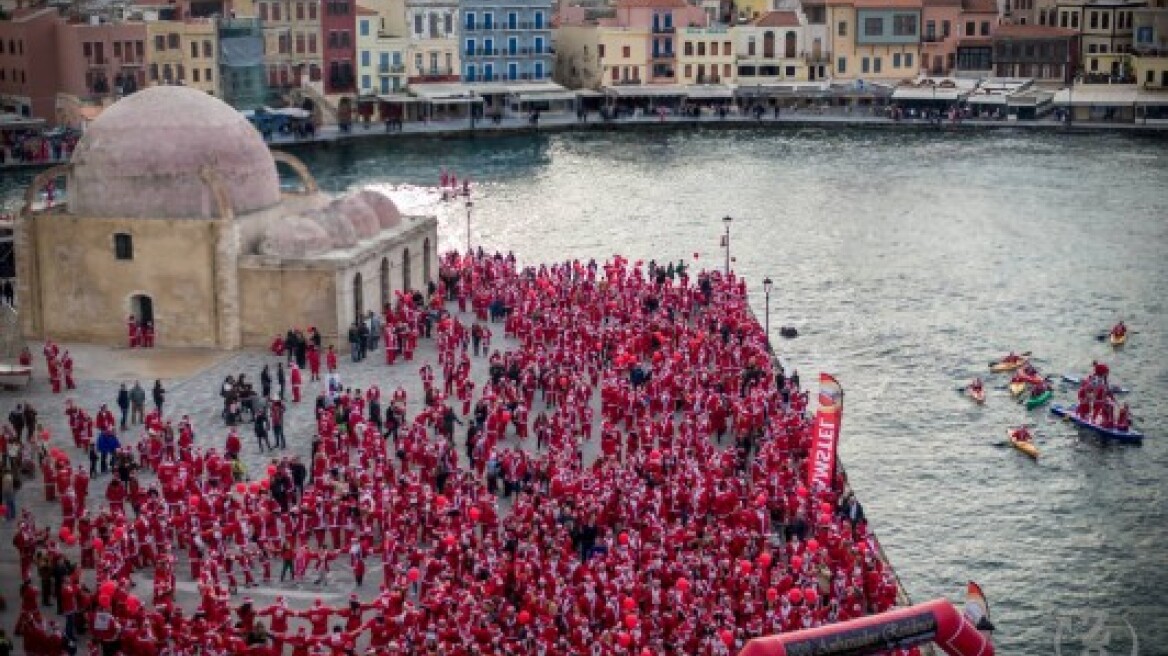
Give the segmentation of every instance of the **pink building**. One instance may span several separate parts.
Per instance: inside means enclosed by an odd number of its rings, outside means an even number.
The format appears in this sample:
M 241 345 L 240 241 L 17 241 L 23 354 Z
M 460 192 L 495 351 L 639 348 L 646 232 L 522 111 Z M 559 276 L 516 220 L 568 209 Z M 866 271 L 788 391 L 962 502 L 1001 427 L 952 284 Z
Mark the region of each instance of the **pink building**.
M 126 93 L 145 87 L 146 47 L 146 27 L 143 22 L 114 24 L 104 23 L 62 23 L 58 30 L 58 52 L 60 59 L 60 92 L 83 97 L 102 96 L 119 92 Z
M 934 76 L 948 76 L 956 66 L 956 54 L 961 22 L 962 0 L 924 0 L 922 13 L 921 50 L 920 65 L 923 73 Z
M 685 0 L 618 0 L 614 20 L 602 24 L 635 30 L 643 30 L 649 34 L 645 44 L 650 83 L 671 83 L 677 81 L 678 55 L 682 51 L 677 35 L 677 30 L 692 27 L 704 27 L 708 25 L 708 16 L 700 6 L 690 4 Z
M 43 119 L 51 124 L 55 122 L 55 96 L 59 83 L 56 28 L 59 19 L 56 8 L 43 7 L 32 9 L 17 9 L 11 19 L 0 21 L 0 113 L 10 113 Z

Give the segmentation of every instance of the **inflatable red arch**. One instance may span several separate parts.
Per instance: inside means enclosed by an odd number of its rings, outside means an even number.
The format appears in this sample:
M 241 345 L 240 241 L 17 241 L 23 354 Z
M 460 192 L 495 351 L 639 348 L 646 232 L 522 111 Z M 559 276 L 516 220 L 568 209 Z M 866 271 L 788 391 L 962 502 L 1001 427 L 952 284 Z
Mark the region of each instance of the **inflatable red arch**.
M 939 599 L 913 606 L 831 625 L 789 633 L 753 639 L 744 647 L 738 656 L 858 656 L 888 651 L 897 648 L 909 647 L 931 641 L 950 656 L 993 656 L 994 648 L 989 639 L 983 635 L 947 600 Z

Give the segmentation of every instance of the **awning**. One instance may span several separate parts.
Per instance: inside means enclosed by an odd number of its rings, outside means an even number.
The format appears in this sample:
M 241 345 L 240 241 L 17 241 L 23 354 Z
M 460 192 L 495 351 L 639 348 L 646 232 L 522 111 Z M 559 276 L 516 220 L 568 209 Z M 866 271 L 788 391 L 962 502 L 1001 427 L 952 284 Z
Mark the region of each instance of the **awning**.
M 467 104 L 482 103 L 483 99 L 479 97 L 435 97 L 419 99 L 419 101 L 439 105 L 462 105 Z
M 733 90 L 725 86 L 701 85 L 689 86 L 686 94 L 688 98 L 697 100 L 708 99 L 729 99 L 733 97 Z
M 969 90 L 944 87 L 897 87 L 892 94 L 892 100 L 918 100 L 959 101 L 969 94 Z
M 408 104 L 420 102 L 421 99 L 405 94 L 390 94 L 386 95 L 381 95 L 377 96 L 377 99 L 382 102 L 391 103 Z
M 966 100 L 967 103 L 972 105 L 995 106 L 1003 106 L 1007 104 L 1007 97 L 1000 94 L 981 94 L 969 96 Z
M 620 98 L 645 98 L 668 97 L 683 97 L 687 95 L 687 88 L 677 85 L 632 85 L 624 86 L 606 87 L 606 94 Z
M 569 91 L 563 91 L 561 92 L 538 92 L 513 94 L 510 99 L 520 102 L 560 102 L 569 101 L 574 102 L 577 98 L 576 93 Z
M 1055 96 L 1054 103 L 1063 106 L 1071 105 L 1078 106 L 1128 106 L 1138 103 L 1140 94 L 1139 90 L 1133 85 L 1129 86 L 1109 85 L 1092 85 L 1088 86 L 1078 86 L 1073 89 L 1060 89 Z
M 580 98 L 597 98 L 604 97 L 605 94 L 603 92 L 590 89 L 580 89 L 575 91 L 575 94 Z

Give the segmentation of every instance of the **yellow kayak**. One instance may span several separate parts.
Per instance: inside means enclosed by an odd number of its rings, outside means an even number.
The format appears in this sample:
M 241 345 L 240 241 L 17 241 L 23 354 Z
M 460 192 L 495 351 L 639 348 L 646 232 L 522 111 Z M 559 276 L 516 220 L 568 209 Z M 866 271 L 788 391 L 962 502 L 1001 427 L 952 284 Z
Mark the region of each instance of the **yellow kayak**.
M 1027 387 L 1027 383 L 1023 382 L 1011 382 L 1008 386 L 1010 392 L 1013 396 L 1018 397 L 1025 391 Z
M 1036 460 L 1039 455 L 1038 449 L 1030 442 L 1016 439 L 1017 429 L 1009 429 L 1008 432 L 1009 441 L 1013 447 L 1031 458 Z
M 1026 363 L 1026 359 L 1021 359 L 1010 362 L 1000 361 L 989 365 L 991 372 L 998 373 L 1011 372 L 1021 367 Z
M 1109 336 L 1110 344 L 1114 347 L 1118 347 L 1123 346 L 1126 342 L 1127 334 L 1117 335 L 1112 332 Z

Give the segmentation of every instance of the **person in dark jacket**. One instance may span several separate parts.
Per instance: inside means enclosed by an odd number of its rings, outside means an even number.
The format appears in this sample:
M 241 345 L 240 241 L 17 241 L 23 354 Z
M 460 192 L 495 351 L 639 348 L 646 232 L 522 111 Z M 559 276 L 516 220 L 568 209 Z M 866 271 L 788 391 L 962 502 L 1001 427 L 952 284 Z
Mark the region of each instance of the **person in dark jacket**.
M 121 413 L 119 425 L 121 430 L 127 430 L 127 425 L 130 406 L 130 396 L 129 391 L 124 383 L 120 385 L 117 395 L 116 401 Z
M 152 397 L 153 403 L 160 415 L 162 414 L 166 392 L 161 383 L 157 378 L 152 390 Z
M 256 412 L 253 424 L 258 446 L 262 454 L 265 448 L 270 451 L 272 447 L 268 439 L 270 424 L 266 413 L 262 412 Z

